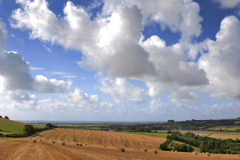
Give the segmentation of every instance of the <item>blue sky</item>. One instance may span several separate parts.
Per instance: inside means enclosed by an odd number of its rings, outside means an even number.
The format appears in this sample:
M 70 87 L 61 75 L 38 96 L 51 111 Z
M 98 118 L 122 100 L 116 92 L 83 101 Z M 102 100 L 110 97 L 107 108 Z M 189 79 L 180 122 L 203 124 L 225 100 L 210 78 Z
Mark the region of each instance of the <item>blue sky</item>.
M 172 0 L 168 1 L 160 0 L 149 1 L 141 0 L 108 0 L 96 1 L 38 0 L 0 0 L 0 41 L 1 45 L 0 52 L 0 116 L 8 115 L 11 119 L 20 120 L 66 120 L 89 121 L 164 121 L 170 119 L 180 120 L 195 119 L 210 119 L 233 118 L 239 117 L 240 105 L 240 45 L 240 0 L 211 0 L 207 1 L 197 0 Z

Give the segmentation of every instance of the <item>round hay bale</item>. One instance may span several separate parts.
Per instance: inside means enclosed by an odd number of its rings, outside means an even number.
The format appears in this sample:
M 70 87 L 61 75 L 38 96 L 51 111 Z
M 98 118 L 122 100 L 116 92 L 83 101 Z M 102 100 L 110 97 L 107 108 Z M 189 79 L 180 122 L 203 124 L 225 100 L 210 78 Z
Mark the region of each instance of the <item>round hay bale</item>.
M 53 144 L 55 144 L 55 141 L 52 141 Z
M 118 146 L 115 147 L 118 148 Z
M 194 155 L 197 155 L 197 152 L 195 150 Z
M 159 152 L 155 149 L 154 152 L 156 154 Z
M 140 150 L 140 148 L 137 149 Z
M 31 138 L 30 139 L 31 141 Z
M 207 156 L 210 156 L 210 153 L 208 152 L 207 151 L 205 155 Z
M 179 152 L 177 151 L 176 149 L 175 153 Z
M 87 143 L 84 144 L 87 145 Z
M 65 145 L 65 142 L 62 142 L 62 145 Z
M 147 152 L 147 149 L 145 147 L 144 151 Z
M 76 146 L 79 146 L 79 143 L 76 143 Z
M 103 146 L 106 147 L 106 145 Z
M 34 138 L 33 143 L 36 143 L 36 139 L 35 140 Z
M 41 139 L 40 140 L 41 142 Z
M 221 153 L 218 154 L 221 155 Z
M 123 147 L 121 147 L 121 152 L 125 152 L 125 148 Z
M 135 149 L 136 149 L 136 147 L 132 148 Z
M 80 143 L 79 146 L 82 146 L 82 143 Z
M 171 151 L 174 152 L 174 150 Z

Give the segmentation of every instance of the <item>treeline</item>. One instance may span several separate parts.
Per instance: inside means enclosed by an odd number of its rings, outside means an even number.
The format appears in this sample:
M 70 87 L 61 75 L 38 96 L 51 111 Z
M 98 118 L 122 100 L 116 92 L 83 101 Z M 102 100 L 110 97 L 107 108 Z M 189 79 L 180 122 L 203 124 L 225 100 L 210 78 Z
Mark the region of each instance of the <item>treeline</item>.
M 13 138 L 18 137 L 26 137 L 34 134 L 35 133 L 46 130 L 54 128 L 56 128 L 58 127 L 51 124 L 52 123 L 47 123 L 45 127 L 43 128 L 35 128 L 31 125 L 25 125 L 23 131 L 23 133 L 6 134 L 5 133 L 5 137 L 15 137 Z
M 171 134 L 166 137 L 169 141 L 165 143 L 170 143 L 168 142 L 172 140 L 174 140 L 179 141 L 190 145 L 195 146 L 200 148 L 200 152 L 220 153 L 226 154 L 227 153 L 233 154 L 240 153 L 240 140 L 237 138 L 236 140 L 228 139 L 225 140 L 212 138 L 205 136 L 200 136 L 189 132 L 184 134 L 177 131 L 171 132 Z M 160 147 L 162 150 L 161 146 L 160 144 Z
M 144 132 L 149 132 L 152 130 L 205 130 L 208 128 L 218 126 L 224 126 L 233 125 L 236 120 L 193 120 L 191 121 L 172 122 L 166 123 L 148 123 L 124 124 L 108 124 L 104 126 L 101 126 L 100 129 L 106 131 L 110 130 L 125 131 Z
M 149 125 L 143 124 L 116 124 L 112 125 L 100 126 L 100 130 L 107 131 L 111 130 L 120 131 L 125 131 L 140 132 L 151 132 L 151 126 L 155 124 L 147 124 Z
M 205 129 L 217 126 L 221 126 L 234 125 L 234 122 L 237 120 L 195 120 L 191 121 L 187 121 L 175 122 L 168 123 L 158 124 L 150 128 L 153 130 L 205 130 Z

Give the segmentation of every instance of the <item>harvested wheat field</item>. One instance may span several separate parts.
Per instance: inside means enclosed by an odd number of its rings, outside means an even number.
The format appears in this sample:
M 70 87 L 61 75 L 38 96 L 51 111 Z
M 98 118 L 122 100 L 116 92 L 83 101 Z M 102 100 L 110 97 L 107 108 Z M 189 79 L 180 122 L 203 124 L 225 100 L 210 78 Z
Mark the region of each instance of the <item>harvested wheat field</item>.
M 187 153 L 162 151 L 158 151 L 156 155 L 153 151 L 154 146 L 157 149 L 160 143 L 164 142 L 166 140 L 164 138 L 160 138 L 148 136 L 136 135 L 131 134 L 110 132 L 96 131 L 89 131 L 85 130 L 75 132 L 76 138 L 79 142 L 84 144 L 81 146 L 76 146 L 72 139 L 73 130 L 65 129 L 56 129 L 54 130 L 45 131 L 40 133 L 30 140 L 30 138 L 20 138 L 16 139 L 10 138 L 0 138 L 0 159 L 23 159 L 30 160 L 34 159 L 57 160 L 61 159 L 62 160 L 69 159 L 67 160 L 76 159 L 92 159 L 96 160 L 105 159 L 147 159 L 151 160 L 158 159 L 181 160 L 190 159 L 194 160 L 211 159 L 218 159 L 222 160 L 231 159 L 239 159 L 240 157 L 236 155 L 223 155 L 211 154 L 210 156 L 200 153 L 196 155 L 192 153 Z M 130 147 L 121 146 L 125 148 L 125 152 L 121 152 L 114 144 L 123 144 L 126 143 Z M 62 145 L 62 141 L 59 140 L 62 138 L 66 145 Z M 52 139 L 56 139 L 54 144 L 52 143 Z M 135 146 L 135 148 L 139 148 L 141 150 L 135 149 L 131 146 Z M 147 152 L 144 151 L 144 148 L 148 148 Z M 36 143 L 33 143 L 33 139 L 36 139 Z

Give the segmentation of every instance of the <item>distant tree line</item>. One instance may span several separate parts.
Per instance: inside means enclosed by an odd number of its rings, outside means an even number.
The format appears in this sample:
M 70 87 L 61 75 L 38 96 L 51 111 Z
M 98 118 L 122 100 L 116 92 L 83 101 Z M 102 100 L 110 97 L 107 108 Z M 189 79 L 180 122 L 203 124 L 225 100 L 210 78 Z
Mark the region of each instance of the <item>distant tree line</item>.
M 194 120 L 190 121 L 185 121 L 165 123 L 146 123 L 126 124 L 107 124 L 103 126 L 100 127 L 100 130 L 106 131 L 110 130 L 125 131 L 144 132 L 149 132 L 152 130 L 206 130 L 209 128 L 217 126 L 223 126 L 234 125 L 234 122 L 237 120 Z M 219 131 L 224 131 L 225 133 L 225 130 L 221 130 Z M 235 130 L 239 132 L 240 132 L 240 130 Z

